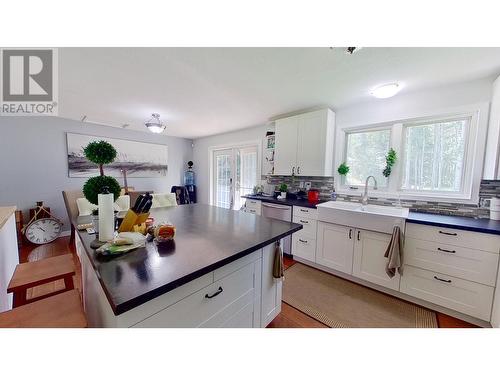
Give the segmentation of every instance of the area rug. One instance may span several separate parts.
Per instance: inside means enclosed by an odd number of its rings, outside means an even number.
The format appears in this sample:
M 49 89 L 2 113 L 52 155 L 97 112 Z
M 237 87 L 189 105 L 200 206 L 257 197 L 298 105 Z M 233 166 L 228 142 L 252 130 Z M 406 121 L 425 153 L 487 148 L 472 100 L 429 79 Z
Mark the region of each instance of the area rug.
M 438 328 L 436 313 L 429 310 L 343 279 L 299 263 L 297 263 L 285 270 L 285 278 L 283 288 L 283 301 L 288 304 L 332 328 Z

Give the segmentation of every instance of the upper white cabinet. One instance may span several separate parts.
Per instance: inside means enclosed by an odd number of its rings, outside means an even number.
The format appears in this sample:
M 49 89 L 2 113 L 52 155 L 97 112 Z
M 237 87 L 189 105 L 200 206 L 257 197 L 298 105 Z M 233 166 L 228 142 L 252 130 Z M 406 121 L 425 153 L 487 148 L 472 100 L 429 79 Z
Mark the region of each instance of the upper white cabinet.
M 334 133 L 335 113 L 328 109 L 324 109 L 282 119 L 276 120 L 275 147 L 275 175 L 284 175 L 323 176 L 331 176 L 333 172 L 334 138 Z

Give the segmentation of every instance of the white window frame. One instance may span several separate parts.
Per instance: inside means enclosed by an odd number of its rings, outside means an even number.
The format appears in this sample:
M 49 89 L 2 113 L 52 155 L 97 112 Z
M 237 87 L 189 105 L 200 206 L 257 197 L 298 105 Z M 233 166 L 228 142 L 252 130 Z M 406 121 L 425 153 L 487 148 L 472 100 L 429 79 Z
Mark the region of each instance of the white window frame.
M 389 124 L 383 124 L 383 125 L 363 127 L 359 127 L 347 129 L 343 131 L 343 145 L 342 162 L 345 162 L 347 158 L 347 148 L 348 136 L 349 134 L 364 133 L 372 132 L 376 131 L 389 130 L 390 134 L 389 145 L 389 150 L 392 146 L 393 142 L 393 127 Z M 342 190 L 347 191 L 354 192 L 358 192 L 364 189 L 364 184 L 356 185 L 350 184 L 346 184 L 345 177 L 339 175 L 339 183 Z M 388 192 L 390 188 L 390 181 L 389 179 L 387 186 L 378 188 L 378 192 Z M 340 165 L 341 161 L 337 164 Z
M 453 202 L 471 204 L 477 204 L 479 200 L 479 189 L 482 175 L 485 153 L 486 137 L 488 122 L 489 103 L 481 103 L 428 114 L 422 116 L 396 120 L 375 124 L 358 126 L 341 126 L 337 127 L 336 157 L 334 174 L 337 193 L 354 196 L 359 196 L 363 193 L 364 187 L 359 187 L 355 190 L 346 185 L 337 171 L 337 167 L 345 160 L 347 139 L 347 133 L 391 128 L 391 139 L 390 146 L 397 152 L 398 160 L 389 178 L 387 188 L 374 190 L 370 182 L 369 187 L 369 197 L 388 198 L 423 201 Z M 450 192 L 441 192 L 406 190 L 402 190 L 402 170 L 404 154 L 403 150 L 404 142 L 404 127 L 409 125 L 458 118 L 471 118 L 467 132 L 464 160 L 464 179 L 462 183 L 463 188 L 460 193 Z

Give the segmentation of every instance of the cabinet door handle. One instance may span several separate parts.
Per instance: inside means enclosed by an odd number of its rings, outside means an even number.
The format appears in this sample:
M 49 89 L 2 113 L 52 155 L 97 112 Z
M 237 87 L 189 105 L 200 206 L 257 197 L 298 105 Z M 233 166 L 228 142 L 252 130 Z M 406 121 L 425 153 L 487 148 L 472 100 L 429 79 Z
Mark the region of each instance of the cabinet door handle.
M 450 280 L 442 279 L 436 276 L 434 276 L 434 279 L 442 282 L 451 283 L 452 281 Z
M 294 175 L 295 171 L 295 167 L 292 167 L 292 177 Z
M 309 242 L 305 240 L 299 238 L 299 241 L 306 244 Z
M 448 253 L 456 253 L 456 251 L 454 250 L 449 250 L 443 249 L 439 247 L 438 246 L 437 250 Z
M 357 240 L 360 241 L 360 232 L 358 229 L 357 236 Z
M 303 220 L 299 220 L 299 222 L 304 224 L 308 224 L 310 222 Z
M 215 293 L 211 294 L 213 295 L 205 294 L 205 298 L 210 299 L 215 297 L 221 293 L 223 292 L 223 288 L 219 286 L 218 290 Z
M 442 234 L 452 236 L 457 236 L 457 233 L 444 232 L 444 231 L 439 230 L 439 233 Z
M 352 239 L 352 229 L 349 229 L 349 239 Z
M 300 166 L 298 166 L 297 169 L 297 174 L 300 174 Z

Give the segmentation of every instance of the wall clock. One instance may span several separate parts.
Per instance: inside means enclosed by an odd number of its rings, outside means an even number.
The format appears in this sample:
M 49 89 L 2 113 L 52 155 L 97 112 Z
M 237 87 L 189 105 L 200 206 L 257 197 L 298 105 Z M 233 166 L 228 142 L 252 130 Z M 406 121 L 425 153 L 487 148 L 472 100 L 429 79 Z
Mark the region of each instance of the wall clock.
M 58 220 L 54 218 L 50 217 L 51 218 L 43 218 L 35 220 L 28 224 L 25 230 L 25 235 L 28 240 L 33 243 L 38 245 L 45 244 L 51 242 L 57 238 L 60 234 L 62 230 L 62 223 Z

